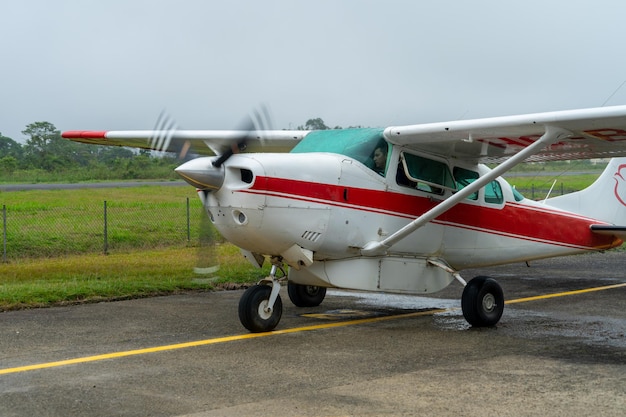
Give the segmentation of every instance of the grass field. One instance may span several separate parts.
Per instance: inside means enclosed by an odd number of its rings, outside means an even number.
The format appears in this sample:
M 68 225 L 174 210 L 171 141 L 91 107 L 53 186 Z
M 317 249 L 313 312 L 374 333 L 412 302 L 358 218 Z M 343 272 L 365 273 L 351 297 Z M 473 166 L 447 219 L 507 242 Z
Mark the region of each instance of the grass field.
M 574 161 L 570 162 L 555 162 L 547 164 L 521 164 L 506 174 L 505 179 L 526 197 L 537 200 L 545 198 L 549 190 L 554 186 L 550 195 L 553 196 L 570 193 L 584 189 L 593 183 L 600 175 L 607 163 L 593 164 L 587 161 Z M 571 175 L 578 172 L 584 172 L 584 174 Z
M 104 252 L 105 247 L 112 251 L 184 245 L 198 237 L 203 215 L 200 202 L 193 188 L 186 186 L 142 186 L 131 188 L 120 188 L 5 192 L 0 194 L 0 204 L 6 206 L 7 242 L 7 256 L 11 259 L 27 257 L 50 257 L 90 252 Z M 105 200 L 106 204 L 106 241 L 105 236 Z
M 8 234 L 14 233 L 22 241 L 17 251 L 23 251 L 22 256 L 9 257 L 9 262 L 0 264 L 0 310 L 148 296 L 187 290 L 207 290 L 222 286 L 226 283 L 252 283 L 267 275 L 269 268 L 259 270 L 251 266 L 239 253 L 237 248 L 227 243 L 217 245 L 217 261 L 221 267 L 215 278 L 194 274 L 194 266 L 206 266 L 206 249 L 200 247 L 199 236 L 201 206 L 193 188 L 185 186 L 147 187 L 67 190 L 0 192 L 0 204 L 6 205 L 10 226 L 11 217 L 20 216 L 21 225 L 14 230 L 9 227 Z M 111 232 L 112 251 L 104 256 L 102 249 L 101 206 L 106 199 L 112 213 L 125 215 L 126 228 Z M 190 242 L 186 241 L 186 231 L 182 229 L 186 223 L 186 200 L 189 196 L 193 209 L 191 217 L 194 225 Z M 85 238 L 96 242 L 95 252 L 84 254 L 85 244 L 77 244 Z M 170 237 L 173 229 L 184 238 L 172 243 Z M 151 248 L 143 242 L 156 242 Z
M 219 245 L 217 259 L 221 268 L 211 276 L 198 275 L 193 271 L 197 261 L 199 248 L 173 248 L 130 252 L 121 254 L 103 255 L 91 254 L 45 259 L 27 259 L 0 264 L 0 311 L 16 309 L 133 298 L 170 294 L 182 291 L 199 290 L 206 290 L 252 283 L 257 281 L 268 274 L 269 268 L 259 270 L 249 265 L 240 254 L 237 248 L 229 244 Z
M 596 174 L 568 175 L 569 176 L 546 175 L 539 175 L 530 177 L 526 176 L 516 176 L 513 174 L 506 177 L 507 181 L 526 197 L 533 199 L 544 199 L 556 179 L 556 182 L 552 191 L 551 196 L 565 194 L 584 189 L 593 183 L 600 173 Z

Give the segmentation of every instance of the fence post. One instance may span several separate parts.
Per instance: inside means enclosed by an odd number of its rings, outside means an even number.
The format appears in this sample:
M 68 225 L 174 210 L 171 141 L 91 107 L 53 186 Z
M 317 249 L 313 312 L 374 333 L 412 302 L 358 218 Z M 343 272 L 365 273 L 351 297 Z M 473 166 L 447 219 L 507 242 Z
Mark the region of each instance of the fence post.
M 7 263 L 7 222 L 6 209 L 6 205 L 3 205 L 2 211 L 3 213 L 3 262 Z
M 190 241 L 190 200 L 188 196 L 186 199 L 187 220 L 187 238 L 188 244 Z
M 108 231 L 107 210 L 107 202 L 105 199 L 104 204 L 104 246 L 103 251 L 104 249 L 104 254 L 107 255 L 108 253 Z

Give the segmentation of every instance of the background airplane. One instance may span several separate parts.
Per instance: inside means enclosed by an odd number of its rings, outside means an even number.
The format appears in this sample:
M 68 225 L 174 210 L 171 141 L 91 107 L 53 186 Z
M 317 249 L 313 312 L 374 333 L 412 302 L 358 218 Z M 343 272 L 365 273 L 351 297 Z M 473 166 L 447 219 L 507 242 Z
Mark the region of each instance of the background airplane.
M 239 318 L 246 328 L 254 332 L 274 330 L 282 315 L 281 281 L 287 280 L 289 299 L 297 306 L 316 306 L 322 302 L 328 287 L 413 294 L 425 294 L 440 291 L 456 279 L 465 286 L 461 301 L 464 318 L 473 326 L 493 326 L 502 318 L 505 297 L 498 283 L 489 277 L 477 277 L 467 282 L 459 273 L 464 269 L 603 250 L 621 245 L 626 232 L 626 157 L 626 106 L 611 107 L 382 128 L 311 131 L 289 131 L 249 128 L 242 130 L 192 130 L 163 129 L 132 131 L 69 131 L 62 134 L 64 138 L 91 144 L 126 146 L 179 153 L 183 157 L 202 154 L 175 169 L 190 184 L 197 188 L 210 220 L 225 238 L 242 249 L 242 254 L 257 267 L 267 260 L 272 264 L 270 276 L 246 291 L 240 299 Z M 600 178 L 588 189 L 540 203 L 524 198 L 500 176 L 521 162 L 552 161 L 592 158 L 613 158 Z M 263 127 L 262 117 L 253 118 Z M 485 163 L 497 164 L 492 170 Z

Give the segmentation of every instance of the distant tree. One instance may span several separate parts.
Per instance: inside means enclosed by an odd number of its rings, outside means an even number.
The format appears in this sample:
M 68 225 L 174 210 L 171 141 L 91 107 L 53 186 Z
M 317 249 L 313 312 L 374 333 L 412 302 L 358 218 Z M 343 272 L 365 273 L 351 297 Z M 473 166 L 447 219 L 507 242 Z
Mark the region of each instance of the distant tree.
M 117 163 L 123 160 L 131 159 L 136 155 L 133 151 L 127 148 L 114 146 L 98 146 L 96 150 L 97 159 L 98 161 L 108 165 L 108 164 Z
M 18 160 L 22 158 L 23 152 L 22 145 L 10 138 L 3 136 L 0 132 L 0 158 L 7 156 L 11 156 Z
M 0 158 L 0 171 L 4 173 L 11 174 L 18 168 L 18 161 L 15 157 L 10 155 L 7 155 Z
M 46 122 L 35 122 L 28 125 L 25 130 L 21 132 L 28 137 L 26 144 L 31 150 L 39 152 L 44 152 L 48 150 L 50 145 L 55 139 L 60 137 L 60 133 L 52 123 Z
M 299 125 L 298 130 L 327 130 L 330 128 L 324 123 L 323 119 L 319 118 L 315 118 L 313 119 L 308 119 L 304 126 L 300 126 Z
M 24 161 L 31 167 L 44 169 L 50 171 L 57 171 L 68 167 L 87 164 L 93 151 L 85 145 L 75 143 L 62 139 L 60 133 L 52 123 L 46 122 L 36 122 L 28 125 L 22 133 L 28 137 L 24 146 Z

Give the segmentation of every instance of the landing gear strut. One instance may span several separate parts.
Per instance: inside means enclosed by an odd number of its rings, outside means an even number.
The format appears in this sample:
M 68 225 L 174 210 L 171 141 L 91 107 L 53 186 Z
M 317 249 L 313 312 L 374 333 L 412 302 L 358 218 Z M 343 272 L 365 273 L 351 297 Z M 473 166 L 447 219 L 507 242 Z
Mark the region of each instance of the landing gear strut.
M 462 296 L 462 308 L 463 314 L 468 323 L 475 327 L 485 327 L 494 326 L 500 319 L 502 315 L 504 307 L 504 297 L 503 292 L 500 286 L 494 279 L 484 276 L 478 276 L 468 282 L 464 289 Z
M 286 278 L 286 274 L 282 266 L 282 259 L 278 258 L 271 258 L 272 265 L 270 275 L 245 291 L 240 300 L 238 310 L 240 321 L 245 328 L 252 332 L 267 332 L 273 330 L 278 324 L 282 315 L 282 302 L 279 292 L 281 287 L 280 280 Z M 280 279 L 276 277 L 277 270 L 281 270 L 282 275 Z

